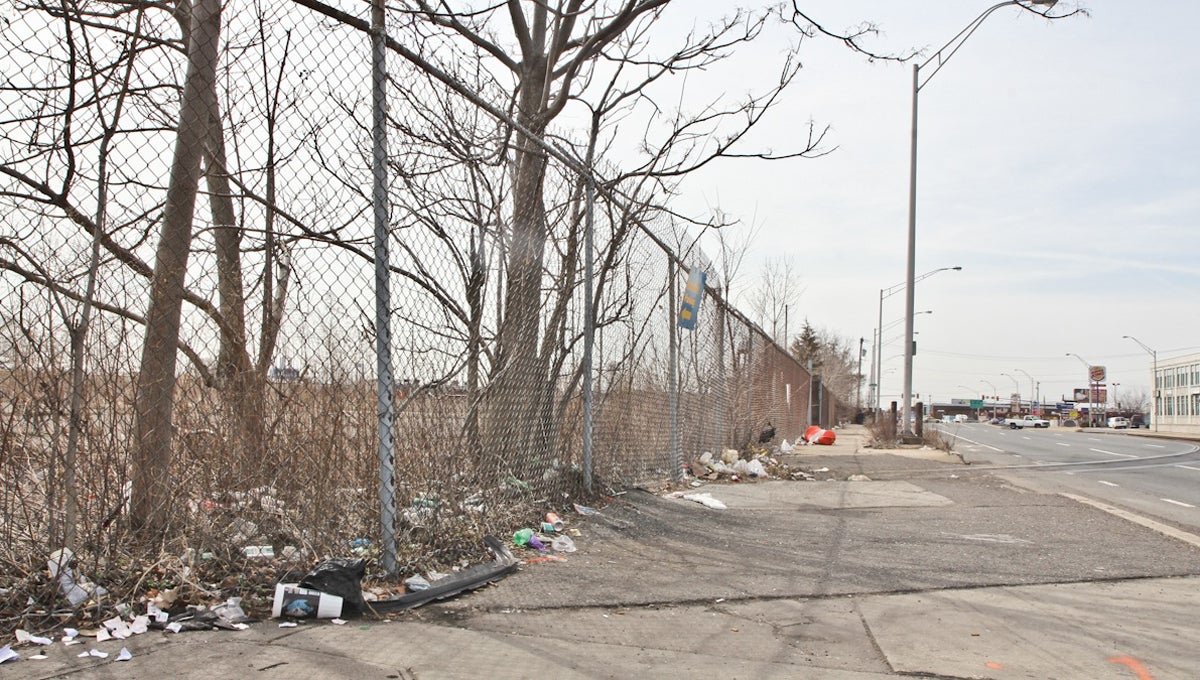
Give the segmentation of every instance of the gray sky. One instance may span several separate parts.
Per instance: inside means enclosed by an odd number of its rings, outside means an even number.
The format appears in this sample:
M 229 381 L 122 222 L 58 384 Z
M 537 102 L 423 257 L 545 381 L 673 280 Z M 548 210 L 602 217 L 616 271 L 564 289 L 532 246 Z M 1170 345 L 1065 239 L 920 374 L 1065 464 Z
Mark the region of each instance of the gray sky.
M 939 401 L 993 391 L 1008 397 L 1017 381 L 1023 397 L 1029 397 L 1031 373 L 1050 402 L 1086 383 L 1084 365 L 1068 351 L 1108 368 L 1110 384 L 1149 391 L 1150 355 L 1122 335 L 1133 335 L 1166 357 L 1200 351 L 1200 318 L 1195 311 L 1200 285 L 1200 143 L 1194 130 L 1200 119 L 1200 63 L 1195 45 L 1200 5 L 1179 0 L 1136 2 L 1093 0 L 1084 4 L 1092 15 L 1049 22 L 1012 6 L 995 12 L 920 94 L 916 272 L 961 265 L 964 271 L 939 273 L 916 286 L 916 310 L 934 310 L 918 317 L 913 391 Z M 869 343 L 877 322 L 879 291 L 905 280 L 911 84 L 911 65 L 867 61 L 829 40 L 804 42 L 800 79 L 754 139 L 781 151 L 813 122 L 830 125 L 830 156 L 771 164 L 732 160 L 705 170 L 685 183 L 684 198 L 698 212 L 717 206 L 756 227 L 749 266 L 783 255 L 796 261 L 804 291 L 791 318 L 794 333 L 805 316 L 816 326 Z M 920 47 L 930 55 L 993 3 L 961 0 L 840 0 L 801 3 L 810 15 L 837 30 L 868 20 L 884 32 L 866 43 L 876 51 L 894 53 Z M 898 399 L 902 380 L 902 322 L 884 334 L 884 399 Z M 902 291 L 884 301 L 884 325 L 904 315 Z M 728 5 L 720 0 L 694 0 L 694 8 L 717 14 Z M 732 94 L 746 88 L 737 73 L 718 73 Z

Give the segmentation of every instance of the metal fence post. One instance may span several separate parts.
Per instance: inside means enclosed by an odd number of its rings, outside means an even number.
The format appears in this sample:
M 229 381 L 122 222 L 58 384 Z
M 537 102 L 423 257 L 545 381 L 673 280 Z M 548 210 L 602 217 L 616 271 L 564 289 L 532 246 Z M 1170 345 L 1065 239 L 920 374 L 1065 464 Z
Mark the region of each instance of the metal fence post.
M 595 191 L 594 176 L 590 173 L 586 176 L 584 254 L 585 265 L 584 286 L 584 347 L 582 373 L 582 385 L 583 417 L 582 428 L 583 484 L 585 492 L 591 494 L 593 485 L 593 411 L 594 403 L 592 374 L 593 366 L 593 352 L 595 331 L 593 298 L 594 252 L 594 213 Z M 589 146 L 589 171 L 595 140 L 594 135 Z
M 378 430 L 379 438 L 379 486 L 381 513 L 382 567 L 389 576 L 395 574 L 397 566 L 395 527 L 394 464 L 394 402 L 390 340 L 390 286 L 388 242 L 389 234 L 389 217 L 387 187 L 386 88 L 385 18 L 383 0 L 372 0 L 371 15 L 372 75 L 373 201 L 374 229 Z
M 676 287 L 673 256 L 669 253 L 667 257 L 668 312 L 667 317 L 669 324 L 669 369 L 670 437 L 670 455 L 671 479 L 677 482 L 683 481 L 682 460 L 680 441 L 679 406 L 679 386 L 678 371 L 679 367 L 678 330 L 675 316 L 677 311 Z

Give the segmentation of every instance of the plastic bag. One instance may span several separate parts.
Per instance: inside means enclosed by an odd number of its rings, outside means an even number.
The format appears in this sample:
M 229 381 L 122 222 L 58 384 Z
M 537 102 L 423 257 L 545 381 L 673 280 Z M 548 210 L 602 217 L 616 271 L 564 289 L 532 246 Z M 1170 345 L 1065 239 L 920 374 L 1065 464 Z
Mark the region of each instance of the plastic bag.
M 368 609 L 361 590 L 361 581 L 365 573 L 367 563 L 364 559 L 332 558 L 322 562 L 312 569 L 299 583 L 300 587 L 316 590 L 343 598 L 343 616 L 355 616 L 361 614 Z

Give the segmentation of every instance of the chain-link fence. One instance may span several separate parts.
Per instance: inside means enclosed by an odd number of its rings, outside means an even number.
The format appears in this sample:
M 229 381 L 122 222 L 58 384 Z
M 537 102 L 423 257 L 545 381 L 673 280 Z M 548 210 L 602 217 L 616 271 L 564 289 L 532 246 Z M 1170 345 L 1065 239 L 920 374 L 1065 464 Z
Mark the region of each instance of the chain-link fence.
M 298 555 L 338 554 L 360 537 L 379 547 L 388 570 L 451 561 L 476 550 L 481 533 L 511 529 L 530 507 L 553 508 L 607 489 L 682 476 L 682 465 L 703 451 L 746 447 L 768 428 L 793 441 L 809 423 L 831 424 L 845 406 L 721 295 L 719 284 L 688 288 L 689 274 L 711 268 L 695 248 L 687 248 L 658 185 L 597 159 L 595 135 L 577 144 L 528 109 L 529 79 L 515 90 L 480 60 L 490 54 L 477 44 L 451 40 L 454 23 L 484 19 L 435 15 L 406 5 L 372 17 L 363 4 L 262 3 L 195 0 L 169 11 L 142 3 L 27 3 L 4 12 L 0 136 L 0 477 L 0 561 L 9 580 L 32 579 L 49 551 L 66 545 L 113 570 L 149 537 L 170 554 L 236 559 L 244 546 L 268 545 Z M 678 327 L 683 303 L 698 304 L 692 330 Z

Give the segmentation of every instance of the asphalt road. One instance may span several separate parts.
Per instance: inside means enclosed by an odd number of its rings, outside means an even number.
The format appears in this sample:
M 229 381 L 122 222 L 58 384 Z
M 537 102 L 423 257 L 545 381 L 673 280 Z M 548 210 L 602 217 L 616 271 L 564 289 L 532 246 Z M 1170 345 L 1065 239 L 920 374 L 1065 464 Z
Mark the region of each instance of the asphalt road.
M 1193 442 L 1150 438 L 1122 431 L 1088 430 L 1077 431 L 1073 428 L 1023 429 L 1014 430 L 986 424 L 938 425 L 945 434 L 956 438 L 955 449 L 973 464 L 999 467 L 1003 473 L 1102 501 L 1196 532 L 1200 532 L 1200 447 Z

